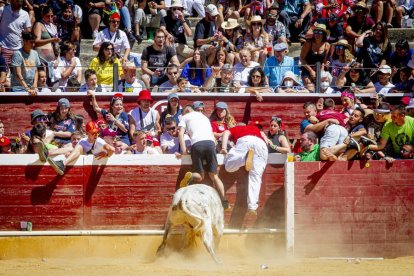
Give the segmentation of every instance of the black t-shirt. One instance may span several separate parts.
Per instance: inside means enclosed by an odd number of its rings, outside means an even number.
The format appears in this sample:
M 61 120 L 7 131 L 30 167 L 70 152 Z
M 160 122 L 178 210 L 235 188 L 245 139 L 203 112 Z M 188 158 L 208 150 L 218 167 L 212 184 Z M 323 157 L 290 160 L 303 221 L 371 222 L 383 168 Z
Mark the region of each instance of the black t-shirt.
M 168 65 L 172 57 L 176 55 L 174 48 L 168 46 L 164 46 L 162 50 L 160 51 L 155 50 L 152 45 L 144 49 L 142 55 L 141 60 L 143 61 L 147 61 L 148 63 L 148 68 L 152 70 L 154 70 L 158 68 L 162 68 L 163 71 Z
M 336 25 L 330 26 L 329 23 L 329 18 L 321 18 L 316 21 L 319 23 L 326 25 L 327 28 L 330 32 L 330 38 L 329 42 L 335 42 L 342 38 L 344 36 L 343 23 L 341 22 L 334 24 Z
M 210 22 L 203 18 L 196 24 L 194 38 L 194 42 L 195 48 L 197 44 L 196 41 L 199 39 L 205 39 L 214 36 L 215 33 L 217 29 L 215 22 Z
M 388 41 L 384 51 L 382 50 L 382 46 L 378 44 L 378 42 L 372 37 L 366 37 L 363 41 L 363 45 L 360 50 L 358 57 L 358 61 L 363 61 L 363 67 L 372 69 L 373 68 L 378 68 L 380 64 L 383 59 L 388 60 L 391 54 L 392 48 L 391 43 Z
M 344 86 L 344 89 L 348 89 L 350 88 L 352 83 L 355 83 L 355 86 L 361 89 L 363 89 L 372 81 L 368 76 L 361 72 L 359 73 L 362 74 L 356 82 L 352 81 L 352 80 L 349 76 L 349 71 L 346 75 L 346 82 Z
M 3 56 L 1 54 L 0 56 L 0 72 L 4 72 L 7 73 L 7 67 L 6 62 Z
M 167 16 L 163 17 L 160 22 L 160 26 L 164 26 L 168 32 L 174 36 L 175 40 L 176 43 L 185 44 L 187 44 L 184 27 L 182 22 L 179 20 L 175 20 L 172 16 L 172 15 L 171 11 L 168 11 Z M 189 22 L 186 18 L 185 20 L 186 22 L 189 27 Z
M 158 5 L 159 5 L 165 0 L 147 0 L 146 3 L 146 5 L 144 9 L 144 13 L 147 14 L 151 14 L 150 9 L 148 3 L 150 2 L 154 2 Z M 139 0 L 138 3 L 139 4 L 145 1 L 143 0 Z
M 347 26 L 350 26 L 355 33 L 360 34 L 368 30 L 371 30 L 375 23 L 368 15 L 362 23 L 358 22 L 356 16 L 352 16 L 348 18 L 347 22 Z

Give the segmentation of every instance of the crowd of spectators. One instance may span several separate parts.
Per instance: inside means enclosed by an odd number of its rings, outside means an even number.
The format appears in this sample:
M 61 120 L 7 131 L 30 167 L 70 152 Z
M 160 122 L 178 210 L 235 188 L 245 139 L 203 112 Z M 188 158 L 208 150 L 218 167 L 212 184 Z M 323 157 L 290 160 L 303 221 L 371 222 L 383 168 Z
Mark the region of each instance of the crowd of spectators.
M 303 93 L 316 92 L 341 95 L 343 110 L 336 109 L 333 99 L 326 98 L 314 103 L 304 103 L 305 118 L 301 124 L 302 136 L 296 145 L 292 145 L 282 121 L 276 115 L 263 125 L 262 137 L 271 153 L 295 154 L 300 161 L 321 160 L 382 159 L 412 158 L 414 101 L 405 99 L 405 106 L 392 107 L 382 99 L 384 95 L 394 92 L 412 92 L 413 82 L 414 57 L 408 41 L 402 39 L 397 42 L 394 51 L 388 36 L 388 28 L 401 27 L 401 22 L 411 16 L 414 7 L 411 1 L 374 1 L 370 9 L 365 1 L 313 1 L 313 7 L 308 0 L 220 1 L 205 5 L 199 0 L 145 1 L 37 1 L 12 0 L 0 9 L 0 68 L 0 87 L 2 91 L 25 91 L 32 95 L 44 92 L 61 92 L 80 91 L 90 96 L 93 109 L 102 116 L 101 120 L 85 124 L 82 117 L 74 114 L 67 98 L 60 99 L 54 112 L 48 115 L 37 109 L 31 115 L 32 129 L 24 133 L 17 143 L 5 136 L 4 128 L 0 130 L 2 152 L 37 153 L 43 162 L 49 161 L 62 174 L 66 165 L 82 154 L 94 153 L 99 158 L 116 154 L 175 154 L 179 157 L 191 148 L 191 132 L 181 136 L 179 129 L 182 110 L 177 93 L 223 92 L 228 93 L 251 93 L 260 102 L 264 93 Z M 239 124 L 231 114 L 231 106 L 224 102 L 218 102 L 209 117 L 218 153 L 222 148 L 229 149 L 235 145 L 229 141 L 222 145 L 223 133 Z M 88 21 L 94 41 L 90 47 L 98 54 L 83 71 L 80 58 L 81 21 Z M 167 109 L 160 114 L 152 106 L 151 92 L 169 92 Z M 137 107 L 129 111 L 123 109 L 123 92 L 139 94 Z M 102 109 L 96 100 L 96 94 L 114 91 L 109 110 Z M 139 54 L 131 51 L 133 45 L 149 38 L 152 29 L 154 41 Z M 301 54 L 296 58 L 288 55 L 291 42 L 302 42 Z M 373 106 L 364 105 L 358 98 L 358 93 L 370 93 L 374 101 Z M 195 13 L 201 18 L 195 27 L 194 36 L 188 18 Z M 204 113 L 204 103 L 195 101 L 191 109 Z M 67 157 L 62 164 L 49 157 L 63 154 Z M 187 44 L 188 38 L 194 40 L 194 48 Z M 245 20 L 244 27 L 238 23 L 243 16 Z
M 398 28 L 413 16 L 414 3 L 410 1 L 374 1 L 369 6 L 366 1 L 290 0 L 278 0 L 212 1 L 208 4 L 200 0 L 134 0 L 76 1 L 49 0 L 37 1 L 11 0 L 0 3 L 0 42 L 1 46 L 0 65 L 0 90 L 26 92 L 32 95 L 47 91 L 55 92 L 88 91 L 138 92 L 142 90 L 200 93 L 208 92 L 252 93 L 260 100 L 263 93 L 300 93 L 317 92 L 329 94 L 341 92 L 346 89 L 356 93 L 373 93 L 412 92 L 414 60 L 408 40 L 400 39 L 393 48 L 388 35 L 389 28 Z M 95 41 L 89 47 L 98 54 L 86 65 L 79 59 L 81 50 L 81 37 L 88 37 L 89 33 Z M 289 49 L 294 42 L 303 43 L 299 54 L 291 57 Z M 135 43 L 139 43 L 153 41 L 139 53 L 131 51 Z M 189 16 L 198 16 L 199 20 L 194 26 L 190 26 Z M 177 76 L 170 77 L 169 67 L 177 66 Z M 262 67 L 261 76 L 249 73 Z M 246 19 L 241 26 L 240 18 Z

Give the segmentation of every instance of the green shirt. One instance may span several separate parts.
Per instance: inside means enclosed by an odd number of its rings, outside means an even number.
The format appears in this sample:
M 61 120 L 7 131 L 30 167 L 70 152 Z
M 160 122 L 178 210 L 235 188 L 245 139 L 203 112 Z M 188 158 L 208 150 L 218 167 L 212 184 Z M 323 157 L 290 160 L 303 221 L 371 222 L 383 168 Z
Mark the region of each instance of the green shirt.
M 393 149 L 396 154 L 400 153 L 402 146 L 409 144 L 414 144 L 414 136 L 413 138 L 414 130 L 414 118 L 407 116 L 405 118 L 405 122 L 402 126 L 398 126 L 391 122 L 385 125 L 382 130 L 381 134 L 381 138 L 382 138 L 388 141 L 390 138 L 392 145 Z
M 300 153 L 300 157 L 301 157 L 300 161 L 319 161 L 320 159 L 320 148 L 319 144 L 315 144 L 310 152 L 304 152 Z

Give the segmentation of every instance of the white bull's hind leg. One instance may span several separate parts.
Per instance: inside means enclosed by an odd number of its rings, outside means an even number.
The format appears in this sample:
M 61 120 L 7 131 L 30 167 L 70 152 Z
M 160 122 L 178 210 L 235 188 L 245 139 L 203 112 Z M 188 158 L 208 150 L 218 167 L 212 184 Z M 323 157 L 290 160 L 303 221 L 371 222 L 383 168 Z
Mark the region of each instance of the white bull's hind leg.
M 209 224 L 207 223 L 206 222 L 204 231 L 202 235 L 203 243 L 207 250 L 210 254 L 214 260 L 217 264 L 222 264 L 221 260 L 219 260 L 215 253 L 215 251 L 213 247 L 213 231 L 211 223 Z
M 158 248 L 157 251 L 157 255 L 161 255 L 163 252 L 166 246 L 166 242 L 168 237 L 169 231 L 171 227 L 171 223 L 167 217 L 166 225 L 165 223 L 165 228 L 162 242 Z

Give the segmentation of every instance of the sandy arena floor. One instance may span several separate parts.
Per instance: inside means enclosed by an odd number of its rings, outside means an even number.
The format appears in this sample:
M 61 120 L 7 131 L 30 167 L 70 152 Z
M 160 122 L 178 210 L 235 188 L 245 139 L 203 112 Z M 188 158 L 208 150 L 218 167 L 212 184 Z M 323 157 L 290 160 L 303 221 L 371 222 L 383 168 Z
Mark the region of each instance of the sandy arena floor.
M 0 275 L 29 275 L 33 276 L 38 275 L 44 276 L 53 275 L 100 275 L 215 275 L 329 275 L 414 275 L 414 257 L 408 257 L 393 259 L 369 261 L 365 260 L 358 261 L 352 260 L 293 259 L 268 259 L 240 258 L 240 256 L 221 256 L 224 265 L 216 265 L 209 259 L 186 259 L 181 256 L 174 255 L 167 258 L 163 258 L 150 261 L 142 261 L 134 259 L 106 259 L 100 258 L 72 259 L 24 259 L 0 260 Z

